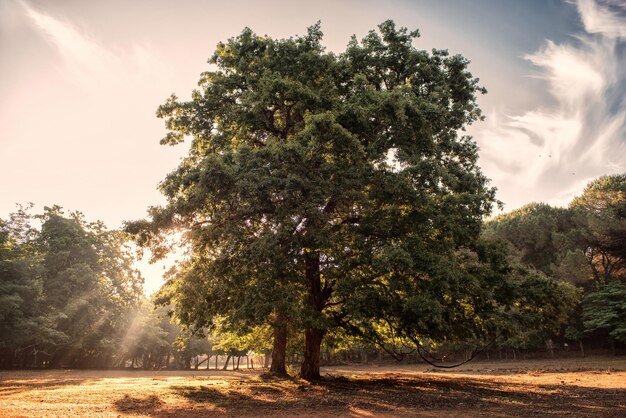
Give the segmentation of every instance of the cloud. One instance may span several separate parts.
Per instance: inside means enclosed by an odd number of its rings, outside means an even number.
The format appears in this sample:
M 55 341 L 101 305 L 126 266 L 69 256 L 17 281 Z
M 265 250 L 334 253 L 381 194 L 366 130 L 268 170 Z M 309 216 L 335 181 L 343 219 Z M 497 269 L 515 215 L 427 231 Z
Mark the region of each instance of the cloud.
M 626 19 L 623 14 L 626 13 L 626 4 L 620 0 L 608 1 L 601 3 L 591 0 L 578 0 L 577 5 L 584 26 L 587 33 L 594 34 L 600 34 L 603 36 L 611 38 L 626 38 Z
M 84 72 L 94 73 L 107 67 L 107 61 L 111 60 L 112 56 L 103 48 L 98 45 L 95 41 L 91 40 L 70 25 L 42 12 L 38 11 L 27 4 L 23 2 L 22 6 L 26 15 L 39 30 L 46 40 L 56 47 L 69 68 L 73 68 L 80 76 Z
M 163 151 L 157 140 L 163 136 L 163 122 L 154 117 L 154 110 L 171 92 L 173 81 L 179 79 L 174 67 L 165 58 L 168 51 L 126 38 L 121 43 L 113 44 L 111 34 L 103 31 L 99 38 L 88 26 L 82 27 L 71 17 L 72 7 L 58 7 L 56 11 L 35 6 L 23 0 L 18 0 L 14 3 L 27 29 L 44 41 L 29 46 L 33 60 L 43 49 L 53 51 L 52 60 L 48 57 L 35 63 L 44 88 L 36 90 L 27 82 L 20 85 L 18 98 L 29 105 L 17 110 L 0 130 L 14 127 L 11 133 L 0 137 L 11 137 L 13 158 L 2 167 L 8 173 L 26 170 L 19 179 L 6 184 L 7 196 L 27 196 L 16 201 L 34 200 L 39 204 L 59 203 L 70 208 L 78 208 L 112 225 L 119 225 L 120 220 L 139 217 L 144 213 L 147 202 L 160 201 L 156 185 L 163 175 L 163 167 L 173 167 L 184 150 L 180 149 L 178 154 L 170 149 Z M 160 286 L 163 264 L 148 266 L 147 260 L 136 263 L 146 279 L 145 288 L 149 294 Z M 60 14 L 67 9 L 68 15 Z
M 488 116 L 489 123 L 476 133 L 481 150 L 481 163 L 486 173 L 500 190 L 499 198 L 505 202 L 509 210 L 526 203 L 531 199 L 557 204 L 566 204 L 572 197 L 581 192 L 588 181 L 601 175 L 626 171 L 626 74 L 623 70 L 626 66 L 626 8 L 616 3 L 579 0 L 576 5 L 586 32 L 572 37 L 568 43 L 557 44 L 548 40 L 540 50 L 523 57 L 535 66 L 537 73 L 530 75 L 542 80 L 552 99 L 549 104 L 545 103 L 514 115 L 506 115 L 496 110 Z
M 74 25 L 33 7 L 22 0 L 20 3 L 25 15 L 47 42 L 53 46 L 60 56 L 64 65 L 62 71 L 73 82 L 90 89 L 98 88 L 105 89 L 112 83 L 126 82 L 132 84 L 140 78 L 151 73 L 151 69 L 159 68 L 161 76 L 167 75 L 168 69 L 155 55 L 148 46 L 133 44 L 122 50 L 116 51 L 106 47 Z

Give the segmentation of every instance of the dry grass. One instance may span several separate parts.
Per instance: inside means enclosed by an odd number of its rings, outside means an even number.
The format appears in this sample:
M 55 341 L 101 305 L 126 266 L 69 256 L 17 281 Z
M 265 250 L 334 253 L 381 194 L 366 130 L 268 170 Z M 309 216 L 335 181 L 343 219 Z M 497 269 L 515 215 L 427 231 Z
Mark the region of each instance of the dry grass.
M 264 378 L 257 372 L 248 371 L 148 372 L 116 371 L 46 371 L 0 372 L 0 416 L 117 417 L 290 416 L 381 416 L 602 416 L 626 416 L 626 359 L 598 359 L 496 363 L 475 363 L 450 372 L 435 371 L 423 366 L 358 366 L 324 368 L 325 378 L 319 382 L 308 382 L 296 379 L 282 380 Z

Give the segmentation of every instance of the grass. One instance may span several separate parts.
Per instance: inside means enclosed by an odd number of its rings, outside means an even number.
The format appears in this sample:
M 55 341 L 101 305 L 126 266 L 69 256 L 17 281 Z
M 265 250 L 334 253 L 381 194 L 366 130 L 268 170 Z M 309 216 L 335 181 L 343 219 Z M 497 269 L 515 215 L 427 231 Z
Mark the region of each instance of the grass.
M 626 359 L 620 358 L 552 360 L 491 363 L 474 363 L 446 373 L 425 366 L 405 365 L 365 366 L 346 366 L 323 369 L 324 379 L 318 382 L 309 382 L 298 379 L 276 379 L 264 377 L 257 371 L 146 372 L 142 371 L 0 371 L 0 416 L 179 417 L 230 416 L 432 416 L 626 416 Z

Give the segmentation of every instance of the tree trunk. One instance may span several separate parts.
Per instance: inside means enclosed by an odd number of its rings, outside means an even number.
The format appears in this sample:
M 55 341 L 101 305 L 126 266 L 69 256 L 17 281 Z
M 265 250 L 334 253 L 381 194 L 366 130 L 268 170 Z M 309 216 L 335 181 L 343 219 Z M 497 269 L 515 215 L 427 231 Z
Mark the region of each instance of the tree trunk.
M 550 357 L 553 358 L 554 358 L 554 347 L 553 343 L 551 339 L 547 339 L 549 340 L 546 340 L 546 346 L 550 354 Z
M 584 345 L 582 340 L 583 339 L 579 340 L 579 343 L 581 355 L 583 357 L 585 357 Z
M 283 376 L 287 376 L 286 365 L 286 351 L 288 331 L 286 322 L 285 322 L 279 313 L 277 316 L 277 322 L 274 328 L 274 337 L 271 358 L 271 362 L 270 373 L 276 375 Z
M 304 359 L 301 368 L 301 378 L 311 380 L 320 378 L 320 352 L 322 339 L 326 331 L 315 328 L 310 328 L 305 331 Z
M 322 312 L 333 292 L 333 283 L 326 282 L 322 284 L 320 265 L 320 257 L 319 253 L 306 252 L 305 255 L 305 272 L 309 285 L 309 300 L 311 307 L 323 317 Z M 304 357 L 301 369 L 301 377 L 305 379 L 320 379 L 320 358 L 321 342 L 327 330 L 310 327 L 305 332 L 305 338 Z
M 226 361 L 222 369 L 223 370 L 227 370 L 228 364 L 230 360 L 231 356 L 232 355 L 228 354 L 227 357 Z

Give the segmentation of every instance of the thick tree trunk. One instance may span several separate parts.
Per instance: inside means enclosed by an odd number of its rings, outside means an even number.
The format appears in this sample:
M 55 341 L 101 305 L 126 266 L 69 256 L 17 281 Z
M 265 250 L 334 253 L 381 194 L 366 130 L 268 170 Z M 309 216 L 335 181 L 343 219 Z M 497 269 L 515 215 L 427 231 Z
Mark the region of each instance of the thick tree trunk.
M 305 332 L 304 360 L 301 367 L 301 378 L 311 380 L 320 378 L 320 358 L 321 342 L 326 331 L 315 328 L 308 328 Z
M 309 301 L 314 309 L 323 318 L 322 312 L 333 291 L 333 284 L 327 282 L 322 284 L 320 265 L 320 257 L 318 253 L 311 253 L 307 252 L 305 255 L 305 272 L 309 285 Z M 320 374 L 319 370 L 320 364 L 320 360 L 321 342 L 327 330 L 312 327 L 305 330 L 305 336 L 304 359 L 301 368 L 301 377 L 305 379 L 320 379 Z
M 286 353 L 288 330 L 286 320 L 282 314 L 277 313 L 274 328 L 274 332 L 273 347 L 271 357 L 272 363 L 271 361 L 270 373 L 279 376 L 287 376 L 286 365 Z

